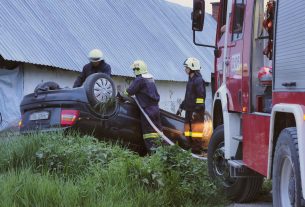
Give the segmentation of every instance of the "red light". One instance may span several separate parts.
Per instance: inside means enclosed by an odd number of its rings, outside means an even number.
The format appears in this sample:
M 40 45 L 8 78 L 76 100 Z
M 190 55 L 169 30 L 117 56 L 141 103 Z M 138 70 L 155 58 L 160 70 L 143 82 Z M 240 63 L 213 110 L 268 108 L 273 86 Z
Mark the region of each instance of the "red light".
M 61 112 L 61 126 L 63 127 L 67 126 L 71 126 L 74 125 L 78 117 L 79 117 L 80 111 L 76 110 L 64 110 L 64 108 Z

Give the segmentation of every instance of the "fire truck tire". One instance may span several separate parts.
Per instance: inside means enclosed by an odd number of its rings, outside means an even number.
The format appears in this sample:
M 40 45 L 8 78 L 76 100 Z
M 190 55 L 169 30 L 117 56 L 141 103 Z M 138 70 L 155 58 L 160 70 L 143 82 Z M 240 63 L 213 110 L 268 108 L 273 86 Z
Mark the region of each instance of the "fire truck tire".
M 222 188 L 224 188 L 227 198 L 236 202 L 241 202 L 239 203 L 248 202 L 254 200 L 258 194 L 262 186 L 263 181 L 263 177 L 254 177 L 238 178 L 234 178 L 230 177 L 229 167 L 225 159 L 224 152 L 224 126 L 220 124 L 214 131 L 209 144 L 208 149 L 208 171 L 211 178 L 217 181 L 216 183 L 221 185 Z
M 272 183 L 273 205 L 278 207 L 295 206 L 301 206 L 302 197 L 301 180 L 300 174 L 299 155 L 298 142 L 297 135 L 297 131 L 295 127 L 291 127 L 282 130 L 278 138 L 275 150 L 273 165 Z

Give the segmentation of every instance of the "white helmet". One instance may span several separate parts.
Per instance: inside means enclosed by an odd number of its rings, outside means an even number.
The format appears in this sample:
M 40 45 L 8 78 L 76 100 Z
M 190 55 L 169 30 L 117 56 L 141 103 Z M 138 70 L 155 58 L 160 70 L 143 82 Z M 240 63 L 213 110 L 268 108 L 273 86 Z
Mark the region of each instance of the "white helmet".
M 139 75 L 143 74 L 148 73 L 148 69 L 146 63 L 142 60 L 137 60 L 135 61 L 134 61 L 132 65 L 131 66 L 131 67 L 134 71 L 135 75 Z
M 94 49 L 90 51 L 88 55 L 88 57 L 91 63 L 92 62 L 96 62 L 100 61 L 104 59 L 103 56 L 103 54 L 101 50 L 97 49 Z
M 201 68 L 200 63 L 198 59 L 191 57 L 190 57 L 186 59 L 184 63 L 184 66 L 188 68 L 189 68 L 194 71 L 202 69 Z

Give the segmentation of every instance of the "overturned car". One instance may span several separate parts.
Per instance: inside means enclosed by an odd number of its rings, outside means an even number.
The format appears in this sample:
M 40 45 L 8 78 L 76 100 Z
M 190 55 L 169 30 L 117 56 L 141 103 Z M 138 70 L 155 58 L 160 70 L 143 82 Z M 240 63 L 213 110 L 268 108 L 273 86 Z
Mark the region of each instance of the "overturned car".
M 20 133 L 24 134 L 36 132 L 44 132 L 61 130 L 68 131 L 72 130 L 84 134 L 91 135 L 101 140 L 114 141 L 122 144 L 142 154 L 146 154 L 146 150 L 141 130 L 140 117 L 140 111 L 134 99 L 130 98 L 123 98 L 118 95 L 116 87 L 113 81 L 107 74 L 97 73 L 88 77 L 82 87 L 70 89 L 71 88 L 61 88 L 54 82 L 47 82 L 39 84 L 35 89 L 34 93 L 25 96 L 22 101 L 20 107 L 22 118 L 20 125 Z M 175 143 L 178 143 L 182 148 L 187 149 L 189 147 L 183 134 L 184 128 L 184 118 L 168 112 L 162 109 L 160 113 L 164 134 Z M 205 148 L 206 148 L 212 132 L 211 117 L 206 112 L 204 126 L 204 132 Z

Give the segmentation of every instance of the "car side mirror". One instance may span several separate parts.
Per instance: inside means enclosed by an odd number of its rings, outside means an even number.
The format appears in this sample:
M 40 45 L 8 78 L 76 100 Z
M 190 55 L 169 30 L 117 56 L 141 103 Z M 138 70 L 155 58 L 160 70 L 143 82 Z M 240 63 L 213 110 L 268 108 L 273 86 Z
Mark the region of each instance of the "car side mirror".
M 202 31 L 203 29 L 204 24 L 205 8 L 205 1 L 203 0 L 193 0 L 193 4 L 192 21 L 192 30 L 195 31 Z

